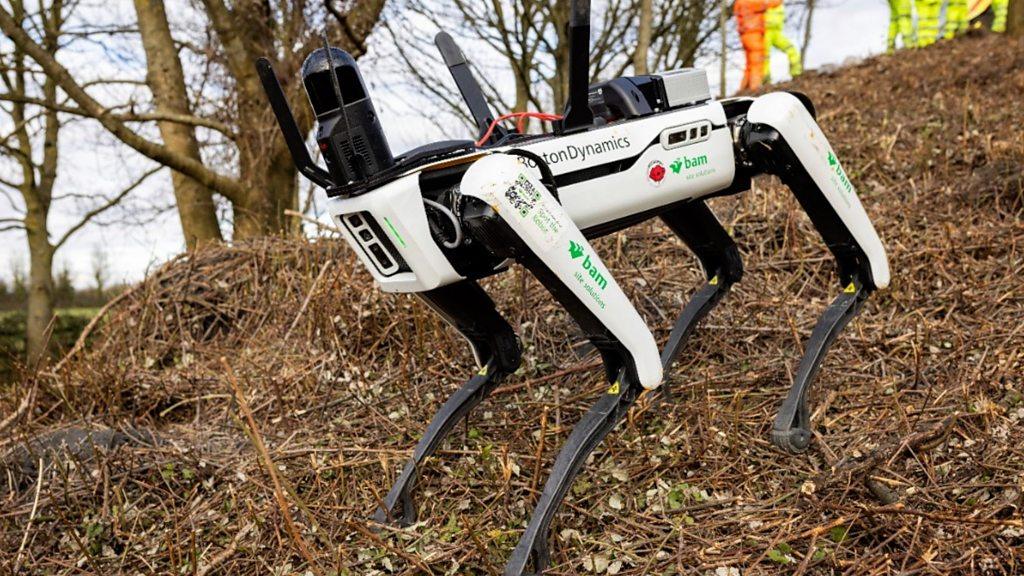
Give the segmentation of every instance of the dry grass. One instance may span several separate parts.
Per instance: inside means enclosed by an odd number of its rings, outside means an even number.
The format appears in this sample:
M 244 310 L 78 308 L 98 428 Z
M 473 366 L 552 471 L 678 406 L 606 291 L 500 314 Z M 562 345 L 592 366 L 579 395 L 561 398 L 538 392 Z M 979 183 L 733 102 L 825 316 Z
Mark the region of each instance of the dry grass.
M 672 403 L 641 402 L 582 472 L 556 522 L 553 574 L 703 574 L 731 566 L 745 573 L 1016 573 L 1024 569 L 1024 291 L 1024 135 L 1024 46 L 993 36 L 873 60 L 829 75 L 808 75 L 793 86 L 810 94 L 888 248 L 895 274 L 892 289 L 875 295 L 823 365 L 815 393 L 815 442 L 805 456 L 782 455 L 767 443 L 768 430 L 814 320 L 838 289 L 825 251 L 794 200 L 771 181 L 759 181 L 755 193 L 712 203 L 743 249 L 748 275 L 697 333 L 670 379 Z M 83 423 L 153 429 L 157 443 L 127 441 L 95 458 L 57 458 L 36 494 L 35 471 L 10 469 L 10 490 L 0 493 L 0 570 L 28 573 L 142 573 L 497 574 L 516 540 L 556 449 L 604 383 L 578 332 L 537 283 L 516 270 L 487 283 L 526 345 L 525 367 L 482 406 L 429 465 L 418 487 L 420 523 L 407 530 L 369 531 L 367 520 L 435 409 L 473 367 L 464 342 L 412 298 L 382 295 L 340 244 L 269 240 L 183 257 L 153 274 L 107 313 L 92 345 L 53 372 L 26 381 L 35 394 L 0 449 L 15 447 L 38 433 Z M 602 254 L 661 340 L 700 278 L 694 258 L 653 222 L 600 242 Z M 16 412 L 21 395 L 0 401 L 2 415 Z M 235 393 L 248 400 L 244 415 Z

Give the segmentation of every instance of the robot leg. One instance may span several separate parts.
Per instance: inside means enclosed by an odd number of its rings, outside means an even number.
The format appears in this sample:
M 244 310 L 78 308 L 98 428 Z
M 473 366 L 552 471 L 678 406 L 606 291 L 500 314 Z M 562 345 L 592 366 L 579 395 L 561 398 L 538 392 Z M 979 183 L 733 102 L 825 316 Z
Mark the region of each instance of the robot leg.
M 778 414 L 772 432 L 772 443 L 790 452 L 801 452 L 808 447 L 811 434 L 806 396 L 824 356 L 840 331 L 854 316 L 870 293 L 889 285 L 890 273 L 885 250 L 837 156 L 809 111 L 797 97 L 788 93 L 772 93 L 756 99 L 748 110 L 746 122 L 741 129 L 741 144 L 749 160 L 763 172 L 776 175 L 791 189 L 837 260 L 842 291 L 821 317 L 808 342 L 793 386 Z

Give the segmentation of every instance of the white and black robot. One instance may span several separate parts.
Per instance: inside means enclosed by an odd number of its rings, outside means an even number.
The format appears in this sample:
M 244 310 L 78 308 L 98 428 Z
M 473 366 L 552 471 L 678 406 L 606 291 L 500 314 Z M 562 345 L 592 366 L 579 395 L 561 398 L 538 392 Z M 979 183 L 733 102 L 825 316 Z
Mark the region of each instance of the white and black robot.
M 549 524 L 582 464 L 644 390 L 655 391 L 695 326 L 743 275 L 738 248 L 704 201 L 745 191 L 756 174 L 775 174 L 792 190 L 837 261 L 840 292 L 815 326 L 791 389 L 775 420 L 771 440 L 779 448 L 796 453 L 807 449 L 811 436 L 806 393 L 829 346 L 872 291 L 888 286 L 890 275 L 885 250 L 839 160 L 817 123 L 810 101 L 800 94 L 782 93 L 721 101 L 712 100 L 704 71 L 689 68 L 649 76 L 623 77 L 588 86 L 589 0 L 574 0 L 570 26 L 570 99 L 552 134 L 532 135 L 503 127 L 493 115 L 459 48 L 444 32 L 435 39 L 480 131 L 480 140 L 438 142 L 393 158 L 354 58 L 328 45 L 310 55 L 302 69 L 304 85 L 317 119 L 316 140 L 325 159 L 326 171 L 312 162 L 269 61 L 262 59 L 256 65 L 299 172 L 327 190 L 327 208 L 356 254 L 385 292 L 415 293 L 469 341 L 480 368 L 438 411 L 374 518 L 408 525 L 417 519 L 412 490 L 423 460 L 435 451 L 454 425 L 521 364 L 519 339 L 477 281 L 518 262 L 533 273 L 581 327 L 602 357 L 610 387 L 575 427 L 555 461 L 532 516 L 504 571 L 507 576 L 541 573 L 548 564 Z M 707 279 L 677 319 L 663 350 L 588 240 L 658 217 L 699 257 Z

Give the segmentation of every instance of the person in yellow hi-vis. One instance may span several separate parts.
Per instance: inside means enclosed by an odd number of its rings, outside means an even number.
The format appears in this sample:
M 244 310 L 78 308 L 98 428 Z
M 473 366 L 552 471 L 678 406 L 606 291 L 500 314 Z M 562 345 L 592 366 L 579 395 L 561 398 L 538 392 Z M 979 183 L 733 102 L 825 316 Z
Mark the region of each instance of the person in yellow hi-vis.
M 784 30 L 785 20 L 784 3 L 767 10 L 765 14 L 765 45 L 766 55 L 764 63 L 764 82 L 770 82 L 770 57 L 772 48 L 777 48 L 786 54 L 789 64 L 789 73 L 792 78 L 802 74 L 802 68 L 800 54 L 798 50 L 785 34 Z
M 912 11 L 912 0 L 889 0 L 890 14 L 890 19 L 888 32 L 887 47 L 888 54 L 895 51 L 897 35 L 901 37 L 903 48 L 912 48 L 916 46 L 916 42 Z
M 922 47 L 928 46 L 936 42 L 939 35 L 939 21 L 942 4 L 942 0 L 914 0 L 914 3 L 917 15 L 917 46 Z
M 1004 33 L 1006 30 L 1006 26 L 1008 7 L 1008 0 L 993 0 L 992 4 L 992 8 L 994 15 L 994 20 L 992 26 L 992 31 L 1000 33 Z
M 962 34 L 966 33 L 968 26 L 968 5 L 967 0 L 948 0 L 945 17 L 944 38 L 949 39 Z

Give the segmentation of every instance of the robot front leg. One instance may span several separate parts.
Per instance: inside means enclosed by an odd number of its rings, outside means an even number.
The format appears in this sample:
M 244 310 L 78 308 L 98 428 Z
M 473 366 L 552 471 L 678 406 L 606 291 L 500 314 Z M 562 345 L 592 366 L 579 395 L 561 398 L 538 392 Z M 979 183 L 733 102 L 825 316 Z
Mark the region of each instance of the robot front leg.
M 493 155 L 477 161 L 464 175 L 461 186 L 464 228 L 474 240 L 483 244 L 497 256 L 514 259 L 530 270 L 570 314 L 602 355 L 610 387 L 576 425 L 557 457 L 528 524 L 505 569 L 504 574 L 518 576 L 542 572 L 548 564 L 549 526 L 565 495 L 588 456 L 622 418 L 644 389 L 654 390 L 661 384 L 662 368 L 656 342 L 640 316 L 583 235 L 551 193 L 517 158 L 507 155 Z
M 504 572 L 505 576 L 522 576 L 532 567 L 533 573 L 540 574 L 549 563 L 550 524 L 573 480 L 590 454 L 613 429 L 639 397 L 643 387 L 629 384 L 628 372 L 620 372 L 608 391 L 597 401 L 576 425 L 557 456 L 527 527 L 512 554 Z M 707 276 L 707 282 L 689 301 L 675 323 L 660 357 L 663 371 L 670 368 L 699 321 L 705 317 L 742 276 L 742 266 L 737 247 L 707 206 L 702 201 L 694 201 L 672 209 L 661 216 L 663 220 L 699 258 Z M 667 384 L 654 391 L 668 395 Z
M 758 98 L 751 104 L 739 134 L 740 146 L 752 167 L 762 172 L 776 175 L 790 188 L 835 257 L 842 291 L 819 319 L 808 342 L 795 379 L 774 423 L 771 438 L 776 447 L 794 453 L 803 452 L 809 445 L 811 435 L 807 395 L 822 360 L 839 333 L 859 311 L 863 303 L 873 291 L 887 287 L 890 280 L 888 260 L 882 243 L 862 206 L 851 181 L 808 108 L 794 94 L 772 93 Z
M 805 347 L 805 352 L 801 360 L 792 386 L 779 410 L 773 425 L 771 436 L 772 443 L 782 449 L 792 453 L 801 453 L 809 447 L 811 437 L 810 418 L 810 411 L 807 400 L 808 391 L 827 352 L 841 331 L 859 311 L 870 292 L 855 278 L 835 299 L 820 317 Z
M 500 381 L 519 367 L 521 360 L 520 344 L 512 328 L 496 310 L 493 302 L 480 286 L 472 281 L 465 280 L 419 294 L 422 300 L 456 329 L 469 341 L 480 368 L 465 384 L 452 394 L 433 418 L 393 486 L 374 515 L 374 520 L 382 523 L 397 521 L 402 527 L 415 523 L 418 514 L 411 494 L 422 463 L 435 452 L 457 423 L 490 394 Z

